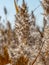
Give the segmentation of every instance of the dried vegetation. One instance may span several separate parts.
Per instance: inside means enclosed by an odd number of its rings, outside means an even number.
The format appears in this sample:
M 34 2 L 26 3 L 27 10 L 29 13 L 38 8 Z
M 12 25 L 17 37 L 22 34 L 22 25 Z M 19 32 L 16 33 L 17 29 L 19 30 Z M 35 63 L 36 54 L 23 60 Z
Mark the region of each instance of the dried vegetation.
M 15 23 L 15 28 L 13 29 L 11 28 L 11 24 L 10 23 L 7 19 L 7 13 L 8 13 L 5 7 L 4 6 L 4 11 L 6 18 L 7 23 L 7 27 L 5 29 L 4 27 L 1 23 L 0 28 L 0 65 L 49 65 L 49 26 L 48 21 L 49 23 L 49 17 L 48 19 L 49 15 L 49 0 L 43 0 L 41 3 L 44 9 L 44 18 L 43 19 L 44 23 L 43 32 L 40 31 L 38 27 L 36 27 L 36 23 L 35 25 L 36 19 L 32 10 L 31 14 L 29 13 L 28 12 L 27 3 L 26 5 L 25 0 L 23 0 L 22 5 L 21 7 L 17 5 L 16 1 L 14 0 L 15 10 L 16 8 Z M 0 22 L 2 18 L 0 15 Z

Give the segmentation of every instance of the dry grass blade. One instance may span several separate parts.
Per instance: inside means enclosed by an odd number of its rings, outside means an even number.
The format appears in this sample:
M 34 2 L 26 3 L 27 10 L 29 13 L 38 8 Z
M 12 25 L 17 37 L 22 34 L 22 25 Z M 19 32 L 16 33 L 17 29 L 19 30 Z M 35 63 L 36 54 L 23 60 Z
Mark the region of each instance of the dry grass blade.
M 28 63 L 29 59 L 27 57 L 21 56 L 17 61 L 16 65 L 28 65 Z
M 4 47 L 4 55 L 3 57 L 0 53 L 0 65 L 4 65 L 10 63 L 12 61 L 10 60 L 9 59 L 9 55 L 6 47 Z
M 17 5 L 15 0 L 14 1 L 15 8 L 17 13 L 19 12 L 19 9 Z
M 32 65 L 34 65 L 34 64 L 39 56 L 41 52 L 41 50 L 40 50 L 34 61 L 33 60 Z
M 7 11 L 6 7 L 4 7 L 4 11 L 5 15 L 7 15 Z

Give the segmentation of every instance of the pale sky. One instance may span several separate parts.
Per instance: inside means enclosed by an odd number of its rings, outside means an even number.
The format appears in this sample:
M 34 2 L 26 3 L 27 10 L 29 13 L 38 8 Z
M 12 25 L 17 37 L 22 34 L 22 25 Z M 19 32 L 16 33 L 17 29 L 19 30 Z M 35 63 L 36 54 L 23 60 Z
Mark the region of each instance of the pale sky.
M 8 21 L 9 19 L 12 24 L 13 26 L 14 22 L 14 16 L 16 12 L 15 13 L 14 0 L 0 0 L 0 16 L 2 16 L 2 20 L 5 19 L 4 10 L 4 6 L 6 6 L 8 13 L 7 15 Z M 36 17 L 36 21 L 39 26 L 43 25 L 42 24 L 43 19 L 42 21 L 43 17 L 41 14 L 42 12 L 43 14 L 43 10 L 41 6 L 36 10 L 35 11 L 34 13 Z M 25 0 L 27 4 L 27 5 L 29 8 L 29 12 L 30 12 L 35 9 L 39 4 L 40 6 L 40 2 L 39 1 L 41 0 Z M 22 0 L 19 0 L 19 3 L 17 4 L 21 5 L 22 4 Z

